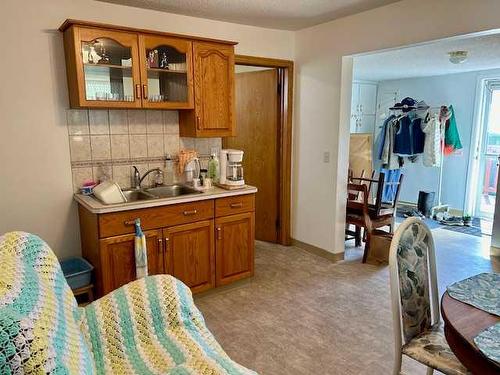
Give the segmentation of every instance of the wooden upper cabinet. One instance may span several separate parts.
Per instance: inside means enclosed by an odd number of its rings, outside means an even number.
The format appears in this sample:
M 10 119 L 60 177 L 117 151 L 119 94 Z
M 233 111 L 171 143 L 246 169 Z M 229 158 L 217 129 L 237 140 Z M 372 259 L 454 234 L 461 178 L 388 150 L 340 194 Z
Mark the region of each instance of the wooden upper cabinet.
M 184 109 L 193 108 L 192 47 L 192 42 L 188 40 L 151 35 L 139 35 L 139 52 L 140 50 L 142 93 L 143 107 L 147 108 L 164 109 Z
M 180 135 L 195 137 L 222 137 L 234 135 L 234 46 L 204 42 L 193 42 L 194 73 L 194 83 L 195 107 L 193 111 L 185 111 L 180 113 Z
M 64 35 L 67 75 L 71 108 L 140 108 L 185 110 L 190 114 L 191 122 L 196 126 L 196 117 L 193 109 L 197 108 L 196 114 L 200 118 L 199 127 L 206 133 L 201 136 L 215 136 L 230 135 L 232 130 L 232 114 L 234 62 L 234 42 L 197 37 L 82 21 L 66 20 L 59 29 Z M 198 93 L 194 87 L 194 73 L 197 74 Z M 191 132 L 195 137 L 197 133 L 194 128 Z
M 111 30 L 81 27 L 74 25 L 64 31 L 64 37 L 70 104 L 72 108 L 84 107 L 119 108 L 140 108 L 142 105 L 140 89 L 140 76 L 138 46 L 138 34 Z

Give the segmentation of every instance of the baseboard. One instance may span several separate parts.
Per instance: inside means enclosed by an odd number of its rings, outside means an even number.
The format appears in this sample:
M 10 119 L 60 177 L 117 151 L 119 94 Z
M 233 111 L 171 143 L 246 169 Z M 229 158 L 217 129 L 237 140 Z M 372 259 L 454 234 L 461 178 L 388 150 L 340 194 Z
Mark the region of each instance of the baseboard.
M 500 247 L 492 246 L 490 246 L 490 255 L 493 256 L 499 256 L 500 258 Z
M 333 262 L 337 262 L 343 260 L 344 260 L 344 252 L 338 253 L 333 253 L 321 248 L 292 238 L 291 241 L 292 246 L 297 247 L 310 253 L 324 258 L 329 260 Z

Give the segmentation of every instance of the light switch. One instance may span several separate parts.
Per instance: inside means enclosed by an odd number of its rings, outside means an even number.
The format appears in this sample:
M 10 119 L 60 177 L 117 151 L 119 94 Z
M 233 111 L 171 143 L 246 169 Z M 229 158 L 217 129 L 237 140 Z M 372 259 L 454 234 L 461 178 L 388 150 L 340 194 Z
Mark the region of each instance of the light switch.
M 329 151 L 325 151 L 323 154 L 323 162 L 325 163 L 329 163 L 330 161 L 330 153 Z

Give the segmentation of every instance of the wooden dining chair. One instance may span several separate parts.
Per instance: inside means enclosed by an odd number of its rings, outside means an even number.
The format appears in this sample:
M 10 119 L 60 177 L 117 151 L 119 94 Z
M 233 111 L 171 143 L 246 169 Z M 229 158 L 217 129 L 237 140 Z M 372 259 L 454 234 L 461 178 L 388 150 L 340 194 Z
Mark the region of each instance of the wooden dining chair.
M 361 238 L 362 238 L 361 227 L 357 226 L 354 226 L 355 228 L 353 232 L 350 228 L 350 224 L 346 223 L 345 234 L 345 241 L 355 239 L 355 247 L 361 246 L 362 241 Z M 355 181 L 365 180 L 364 175 L 365 177 L 365 169 L 361 170 L 360 177 L 354 177 L 354 173 L 352 169 L 348 169 L 348 183 L 352 183 Z M 352 192 L 348 192 L 348 199 L 357 200 L 358 196 L 359 196 L 359 192 L 355 192 L 351 191 Z M 372 170 L 372 179 L 375 172 Z
M 348 184 L 348 196 L 346 212 L 346 225 L 354 225 L 356 229 L 356 246 L 361 244 L 361 228 L 363 228 L 367 234 L 367 239 L 365 243 L 365 247 L 363 257 L 363 261 L 365 263 L 369 249 L 368 242 L 369 244 L 369 237 L 374 228 L 372 220 L 370 219 L 369 208 L 369 195 L 367 186 L 363 184 Z
M 435 369 L 447 375 L 458 375 L 469 374 L 468 370 L 460 363 L 447 344 L 440 318 L 439 295 L 438 291 L 434 241 L 430 230 L 424 222 L 418 218 L 408 218 L 398 228 L 391 243 L 389 258 L 391 295 L 393 316 L 393 327 L 395 343 L 395 362 L 392 375 L 400 375 L 403 354 L 427 366 L 427 375 L 432 374 Z
M 346 213 L 346 223 L 355 225 L 354 237 L 356 241 L 356 246 L 360 246 L 363 238 L 365 245 L 362 262 L 365 263 L 369 252 L 369 237 L 373 230 L 389 226 L 389 233 L 393 232 L 397 204 L 399 197 L 403 176 L 402 174 L 397 181 L 390 183 L 391 188 L 396 189 L 391 201 L 383 201 L 383 190 L 387 183 L 385 180 L 385 173 L 380 173 L 378 180 L 373 179 L 357 178 L 362 182 L 370 181 L 372 185 L 376 184 L 377 186 L 374 203 L 371 203 L 371 195 L 368 190 L 369 185 L 365 183 L 359 184 L 348 184 L 348 199 Z M 362 201 L 359 196 L 361 192 L 353 187 L 355 186 L 365 186 L 366 194 L 362 195 L 366 198 L 366 204 L 367 216 L 362 211 L 362 207 L 358 204 Z M 365 230 L 361 237 L 361 229 Z

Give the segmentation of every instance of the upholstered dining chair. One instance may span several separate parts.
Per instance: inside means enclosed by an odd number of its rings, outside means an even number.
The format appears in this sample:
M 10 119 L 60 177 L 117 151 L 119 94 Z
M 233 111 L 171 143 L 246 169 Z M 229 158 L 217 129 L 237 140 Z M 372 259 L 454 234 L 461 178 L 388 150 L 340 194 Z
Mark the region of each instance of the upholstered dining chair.
M 35 235 L 22 232 L 11 232 L 0 236 L 0 257 L 2 268 L 0 275 L 0 374 L 208 374 L 235 374 L 256 375 L 253 371 L 246 369 L 230 359 L 206 327 L 203 317 L 194 304 L 189 288 L 180 281 L 169 275 L 160 275 L 145 277 L 121 287 L 83 308 L 78 306 L 75 298 L 65 279 L 57 258 L 46 243 Z
M 469 374 L 468 370 L 460 363 L 447 344 L 440 319 L 440 313 L 434 243 L 431 232 L 425 223 L 418 218 L 408 218 L 398 228 L 391 243 L 389 258 L 391 295 L 393 315 L 393 326 L 395 342 L 395 361 L 393 375 L 400 375 L 403 354 L 427 366 L 427 375 L 432 374 L 435 369 L 447 375 L 458 375 Z

